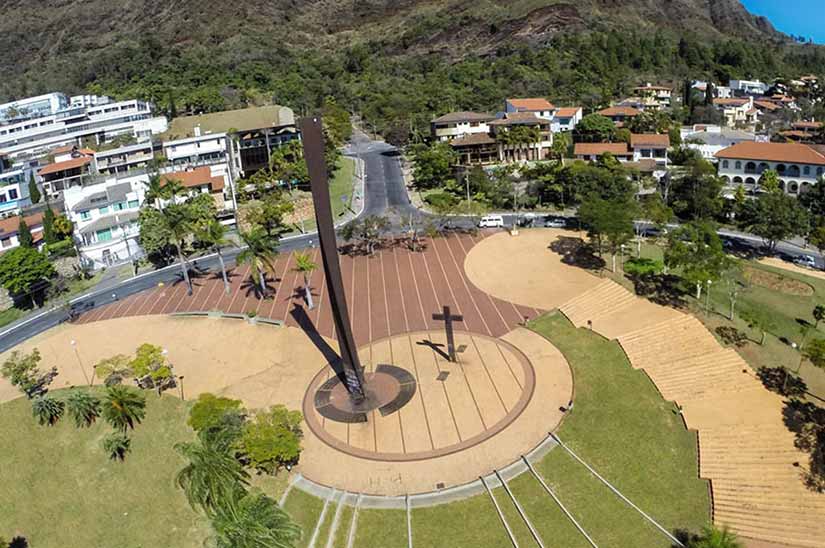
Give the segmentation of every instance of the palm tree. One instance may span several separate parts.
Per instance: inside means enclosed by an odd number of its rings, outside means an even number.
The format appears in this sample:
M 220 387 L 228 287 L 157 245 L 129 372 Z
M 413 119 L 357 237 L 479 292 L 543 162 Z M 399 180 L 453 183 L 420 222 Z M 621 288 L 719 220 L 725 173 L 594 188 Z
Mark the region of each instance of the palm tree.
M 813 310 L 812 314 L 815 320 L 815 324 L 814 329 L 817 329 L 819 324 L 825 319 L 825 306 L 821 305 L 816 305 Z
M 186 190 L 180 180 L 174 179 L 165 179 L 163 183 L 162 197 L 170 201 L 173 205 L 177 203 L 176 198 L 181 195 L 185 194 Z
M 87 391 L 75 391 L 70 394 L 66 401 L 69 413 L 74 420 L 75 424 L 78 428 L 85 426 L 91 426 L 100 415 L 100 400 L 94 395 Z
M 52 398 L 48 396 L 38 396 L 32 400 L 32 409 L 33 415 L 41 426 L 45 425 L 52 426 L 57 423 L 62 416 L 65 408 L 64 402 Z
M 224 446 L 216 442 L 214 438 L 202 433 L 197 441 L 176 444 L 175 449 L 189 460 L 188 464 L 177 473 L 176 483 L 185 493 L 190 504 L 194 509 L 198 504 L 208 513 L 213 513 L 219 508 L 242 497 L 249 480 L 249 476 L 235 456 Z
M 173 204 L 163 209 L 163 215 L 170 234 L 170 242 L 176 249 L 179 258 L 184 279 L 187 286 L 187 293 L 191 296 L 193 292 L 192 286 L 188 271 L 188 263 L 183 252 L 185 241 L 193 234 L 193 226 L 188 211 L 182 206 L 177 204 Z
M 241 232 L 240 235 L 242 241 L 246 248 L 239 254 L 236 260 L 238 264 L 249 264 L 251 268 L 257 275 L 262 298 L 266 295 L 266 291 L 265 270 L 274 270 L 274 261 L 278 251 L 275 251 L 275 240 L 271 237 L 260 227 L 256 227 L 248 232 Z
M 738 540 L 736 535 L 725 527 L 721 529 L 711 526 L 703 527 L 702 535 L 697 539 L 689 543 L 689 548 L 743 548 L 743 544 Z
M 263 546 L 270 548 L 293 548 L 301 537 L 301 529 L 274 500 L 259 492 L 255 492 L 218 507 L 212 520 L 212 526 L 215 532 L 212 539 L 217 548 L 255 548 Z
M 131 443 L 130 437 L 123 432 L 112 432 L 104 437 L 102 444 L 105 452 L 108 453 L 112 460 L 124 460 L 126 455 L 130 451 Z
M 115 385 L 107 388 L 102 405 L 102 416 L 113 428 L 124 433 L 130 428 L 134 428 L 135 424 L 139 424 L 145 416 L 146 399 L 144 395 L 136 389 L 121 385 Z
M 302 274 L 304 282 L 304 292 L 308 307 L 310 310 L 314 308 L 309 280 L 312 273 L 317 269 L 318 265 L 312 261 L 311 256 L 307 253 L 296 253 L 295 258 L 296 266 L 294 270 Z
M 226 268 L 222 252 L 222 247 L 230 244 L 232 242 L 226 237 L 227 231 L 227 227 L 215 219 L 211 219 L 208 223 L 199 227 L 195 233 L 197 239 L 209 245 L 210 248 L 215 251 L 218 257 L 219 261 L 226 294 L 230 294 L 230 286 L 227 275 Z
M 153 204 L 157 209 L 161 210 L 161 199 L 164 195 L 163 183 L 161 181 L 160 175 L 156 174 L 151 174 L 149 179 L 145 193 L 144 204 Z

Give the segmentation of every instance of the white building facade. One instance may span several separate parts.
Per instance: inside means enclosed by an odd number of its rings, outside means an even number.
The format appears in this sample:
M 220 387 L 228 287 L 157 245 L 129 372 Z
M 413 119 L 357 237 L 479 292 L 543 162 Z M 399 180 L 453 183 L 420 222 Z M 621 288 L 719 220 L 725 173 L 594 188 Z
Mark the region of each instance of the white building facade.
M 716 154 L 718 162 L 718 175 L 724 179 L 726 184 L 732 187 L 743 185 L 747 191 L 756 191 L 761 175 L 767 170 L 773 170 L 778 174 L 782 190 L 791 195 L 798 195 L 805 192 L 825 174 L 825 155 L 807 145 L 793 143 L 743 142 L 726 148 Z

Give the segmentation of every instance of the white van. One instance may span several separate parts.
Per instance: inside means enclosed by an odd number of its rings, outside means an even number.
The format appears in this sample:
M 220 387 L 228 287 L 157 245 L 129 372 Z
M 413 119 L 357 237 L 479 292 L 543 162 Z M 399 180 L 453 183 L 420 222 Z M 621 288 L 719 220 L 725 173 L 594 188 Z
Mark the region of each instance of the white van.
M 488 215 L 483 217 L 482 217 L 478 225 L 480 229 L 481 228 L 497 228 L 504 227 L 504 218 L 500 215 Z

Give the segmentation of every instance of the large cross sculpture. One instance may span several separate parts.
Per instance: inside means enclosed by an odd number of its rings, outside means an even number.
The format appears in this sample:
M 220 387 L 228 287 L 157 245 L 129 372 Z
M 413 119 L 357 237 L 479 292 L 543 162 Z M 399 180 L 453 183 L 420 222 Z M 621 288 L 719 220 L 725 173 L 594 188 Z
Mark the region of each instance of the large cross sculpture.
M 325 152 L 323 129 L 321 118 L 316 116 L 303 119 L 300 124 L 305 158 L 308 170 L 315 212 L 318 235 L 331 308 L 342 360 L 346 388 L 353 402 L 362 402 L 365 398 L 364 377 L 351 329 L 339 262 L 335 229 L 332 216 Z
M 445 328 L 447 341 L 449 361 L 454 363 L 457 361 L 456 356 L 456 350 L 454 338 L 453 323 L 455 321 L 463 322 L 463 315 L 451 315 L 450 307 L 445 305 L 443 308 L 443 313 L 439 314 L 437 313 L 432 316 L 433 320 L 445 322 Z

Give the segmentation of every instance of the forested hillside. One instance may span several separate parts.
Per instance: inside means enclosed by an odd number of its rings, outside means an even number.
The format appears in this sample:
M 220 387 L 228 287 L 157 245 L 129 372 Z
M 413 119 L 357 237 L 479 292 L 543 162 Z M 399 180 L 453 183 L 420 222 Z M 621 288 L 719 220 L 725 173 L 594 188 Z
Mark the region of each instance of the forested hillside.
M 406 135 L 411 127 L 423 127 L 432 113 L 451 109 L 494 109 L 503 95 L 540 95 L 596 107 L 644 80 L 681 80 L 688 77 L 771 77 L 825 71 L 825 56 L 819 47 L 798 45 L 774 30 L 766 20 L 750 15 L 737 0 L 495 0 L 176 0 L 88 0 L 81 2 L 50 0 L 11 0 L 4 3 L 0 26 L 1 61 L 0 101 L 57 89 L 73 92 L 83 90 L 150 99 L 169 113 L 211 111 L 271 100 L 305 111 L 317 107 L 325 96 L 332 96 L 352 110 L 360 110 L 382 130 Z

